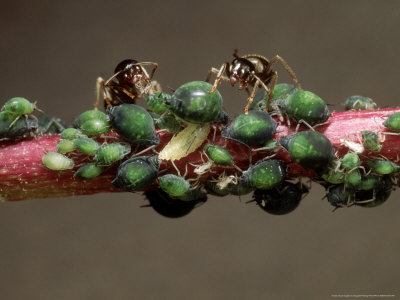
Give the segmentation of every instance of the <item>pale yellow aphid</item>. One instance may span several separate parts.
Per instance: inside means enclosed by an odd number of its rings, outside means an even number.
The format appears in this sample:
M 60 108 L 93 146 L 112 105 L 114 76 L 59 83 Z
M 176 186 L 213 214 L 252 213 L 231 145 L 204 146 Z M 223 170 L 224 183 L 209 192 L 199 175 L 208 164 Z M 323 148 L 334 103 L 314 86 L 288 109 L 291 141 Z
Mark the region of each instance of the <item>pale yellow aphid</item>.
M 211 126 L 207 124 L 208 125 L 200 126 L 202 125 L 189 124 L 188 126 L 172 138 L 159 154 L 159 159 L 166 160 L 178 160 L 184 157 L 197 150 L 203 143 L 207 138 L 209 134 Z

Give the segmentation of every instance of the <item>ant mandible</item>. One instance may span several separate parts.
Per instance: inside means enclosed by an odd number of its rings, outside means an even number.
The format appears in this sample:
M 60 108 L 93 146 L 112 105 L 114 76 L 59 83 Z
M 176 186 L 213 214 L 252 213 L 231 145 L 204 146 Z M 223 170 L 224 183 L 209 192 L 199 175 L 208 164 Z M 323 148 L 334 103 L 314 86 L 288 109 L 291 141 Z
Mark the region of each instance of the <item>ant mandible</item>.
M 205 81 L 209 82 L 212 73 L 218 74 L 213 86 L 209 92 L 211 93 L 215 90 L 222 79 L 230 82 L 233 87 L 236 83 L 240 84 L 239 90 L 245 90 L 250 94 L 245 108 L 244 113 L 247 114 L 256 92 L 257 88 L 262 87 L 268 95 L 268 99 L 266 105 L 266 111 L 268 111 L 269 104 L 272 99 L 274 88 L 278 78 L 278 73 L 270 68 L 273 64 L 279 61 L 287 71 L 299 90 L 301 90 L 301 87 L 294 72 L 283 58 L 277 55 L 270 61 L 265 57 L 257 54 L 251 54 L 238 57 L 238 49 L 235 49 L 233 55 L 235 58 L 232 63 L 226 62 L 218 69 L 212 67 L 209 71 Z M 248 86 L 253 87 L 251 94 L 248 89 Z M 222 75 L 225 70 L 226 76 Z M 266 87 L 269 83 L 271 88 Z
M 133 59 L 127 59 L 120 62 L 116 67 L 112 76 L 106 81 L 101 77 L 98 77 L 96 81 L 96 92 L 95 109 L 98 109 L 99 103 L 100 90 L 103 92 L 104 104 L 105 109 L 124 103 L 135 103 L 136 98 L 139 98 L 152 92 L 155 92 L 154 89 L 159 90 L 160 86 L 156 81 L 152 81 L 152 78 L 158 66 L 158 64 L 154 62 L 139 62 Z M 143 66 L 153 66 L 152 70 L 149 76 L 146 70 Z

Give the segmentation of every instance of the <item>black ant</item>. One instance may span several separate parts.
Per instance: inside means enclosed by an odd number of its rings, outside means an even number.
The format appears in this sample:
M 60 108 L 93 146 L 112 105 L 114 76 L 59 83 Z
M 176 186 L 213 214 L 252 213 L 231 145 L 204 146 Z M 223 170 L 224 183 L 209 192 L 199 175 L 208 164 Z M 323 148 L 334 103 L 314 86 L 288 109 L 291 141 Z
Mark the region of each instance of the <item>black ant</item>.
M 100 90 L 103 92 L 104 104 L 105 109 L 124 103 L 135 103 L 136 98 L 139 98 L 152 92 L 154 92 L 154 88 L 159 89 L 159 84 L 155 81 L 152 82 L 152 78 L 158 66 L 158 64 L 154 62 L 141 62 L 131 59 L 127 59 L 120 62 L 116 67 L 112 76 L 106 81 L 102 78 L 98 76 L 96 83 L 96 94 L 95 109 L 97 109 L 99 104 L 99 98 Z M 143 66 L 147 65 L 153 66 L 153 68 L 149 76 L 146 70 Z
M 238 57 L 238 49 L 235 49 L 233 55 L 235 58 L 230 65 L 227 61 L 224 63 L 219 70 L 215 68 L 211 68 L 208 73 L 207 77 L 205 81 L 209 82 L 212 73 L 218 74 L 210 93 L 216 89 L 221 79 L 228 80 L 233 87 L 236 83 L 240 84 L 239 90 L 247 90 L 249 97 L 244 111 L 246 115 L 256 93 L 257 88 L 261 86 L 265 90 L 268 95 L 268 99 L 266 105 L 266 110 L 268 110 L 269 104 L 272 99 L 274 89 L 278 76 L 277 72 L 271 69 L 271 66 L 278 61 L 280 62 L 296 84 L 297 88 L 301 90 L 301 87 L 294 72 L 293 71 L 284 59 L 277 55 L 270 61 L 265 57 L 257 54 L 251 54 Z M 251 94 L 248 89 L 248 85 L 253 87 Z M 225 70 L 226 76 L 222 75 Z M 271 88 L 266 87 L 269 83 Z

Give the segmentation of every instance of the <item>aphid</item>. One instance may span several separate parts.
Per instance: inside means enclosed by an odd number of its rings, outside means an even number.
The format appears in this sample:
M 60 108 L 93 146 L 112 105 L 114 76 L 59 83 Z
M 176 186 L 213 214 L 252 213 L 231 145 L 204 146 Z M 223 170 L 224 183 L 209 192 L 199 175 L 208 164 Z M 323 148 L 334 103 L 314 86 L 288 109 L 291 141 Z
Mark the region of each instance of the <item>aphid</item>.
M 38 117 L 39 132 L 42 134 L 52 135 L 53 134 L 58 134 L 62 132 L 67 126 L 61 119 L 56 117 L 46 115 L 42 115 Z
M 360 160 L 359 156 L 355 153 L 354 153 L 348 152 L 350 153 L 346 153 L 346 154 L 341 160 L 341 164 L 345 169 L 350 170 L 355 168 L 359 166 L 360 164 Z
M 344 182 L 344 179 L 345 175 L 344 171 L 340 170 L 339 169 L 340 164 L 339 161 L 334 161 L 332 165 L 325 169 L 321 176 L 322 179 L 331 184 L 340 184 Z
M 361 131 L 361 132 L 363 139 L 363 145 L 368 149 L 371 151 L 378 152 L 381 150 L 382 146 L 380 143 L 380 139 L 377 133 L 370 131 Z
M 248 194 L 254 191 L 254 187 L 252 187 L 243 177 L 235 182 L 232 182 L 228 184 L 227 189 L 229 190 L 230 194 L 237 196 L 243 196 Z
M 207 199 L 207 194 L 204 192 L 203 192 L 201 188 L 191 188 L 184 194 L 180 196 L 177 196 L 177 200 L 178 199 L 182 201 L 193 202 L 205 202 Z
M 80 137 L 86 137 L 79 129 L 73 128 L 67 128 L 63 130 L 60 135 L 62 139 L 73 140 Z
M 37 119 L 33 119 L 19 118 L 17 121 L 15 115 L 8 113 L 10 112 L 2 111 L 0 114 L 0 139 L 11 139 L 16 140 L 27 137 L 36 135 L 38 127 Z
M 94 156 L 99 148 L 100 146 L 96 141 L 90 138 L 86 137 L 80 137 L 74 140 L 73 141 L 74 145 L 76 150 L 82 153 L 87 155 Z
M 372 110 L 377 108 L 377 104 L 370 98 L 363 96 L 357 95 L 356 95 L 349 97 L 345 102 L 345 110 Z
M 160 189 L 149 190 L 144 192 L 145 197 L 146 197 L 150 204 L 149 204 L 156 212 L 165 217 L 172 218 L 177 218 L 182 217 L 188 214 L 201 203 L 203 203 L 208 199 L 200 199 L 193 201 L 184 201 L 170 197 L 167 193 Z
M 377 188 L 381 181 L 381 176 L 380 176 L 373 174 L 369 174 L 367 175 L 362 177 L 360 187 L 359 185 L 359 190 L 368 191 Z
M 125 156 L 131 152 L 131 147 L 129 144 L 121 143 L 113 143 L 111 144 L 104 144 L 99 147 L 95 155 L 94 160 L 98 165 L 105 166 L 109 165 L 117 161 L 122 160 Z
M 281 137 L 280 143 L 289 153 L 293 161 L 305 168 L 308 169 L 320 170 L 327 167 L 334 157 L 334 150 L 332 145 L 328 138 L 327 138 L 321 133 L 313 131 L 303 131 L 292 135 Z
M 226 149 L 220 146 L 206 144 L 203 149 L 209 158 L 217 164 L 223 166 L 232 166 L 234 163 L 232 156 Z
M 184 84 L 177 89 L 175 91 L 170 99 L 164 99 L 168 110 L 180 119 L 188 123 L 202 125 L 217 121 L 222 113 L 222 104 L 223 102 L 222 97 L 218 90 L 211 93 L 209 93 L 211 86 L 209 83 L 201 81 L 193 81 Z
M 223 79 L 230 82 L 231 86 L 233 86 L 237 83 L 240 85 L 239 90 L 246 90 L 249 92 L 248 87 L 253 87 L 248 99 L 247 104 L 243 113 L 247 114 L 256 92 L 257 88 L 262 87 L 269 96 L 267 102 L 266 107 L 269 107 L 269 102 L 271 101 L 277 79 L 277 72 L 271 69 L 273 64 L 279 61 L 291 77 L 299 89 L 301 88 L 296 76 L 284 59 L 277 55 L 270 61 L 266 57 L 256 54 L 246 55 L 239 57 L 236 49 L 233 54 L 235 58 L 230 65 L 227 61 L 221 66 L 219 70 L 215 68 L 211 68 L 208 73 L 207 77 L 205 81 L 209 82 L 212 73 L 218 74 L 217 75 L 216 79 L 210 93 L 216 89 L 221 79 Z M 223 76 L 224 70 L 227 77 Z M 270 89 L 266 86 L 270 83 Z
M 46 153 L 42 158 L 42 161 L 45 166 L 49 169 L 58 171 L 72 169 L 74 166 L 74 161 L 71 159 L 59 153 L 53 152 L 48 152 L 50 153 Z
M 351 201 L 352 198 L 354 197 L 352 192 L 348 191 L 344 186 L 344 184 L 338 184 L 340 185 L 335 185 L 329 188 L 328 187 L 328 192 L 325 197 L 327 197 L 328 200 L 330 204 L 336 208 L 344 207 L 348 206 Z
M 57 150 L 61 153 L 67 153 L 71 152 L 75 150 L 75 145 L 73 141 L 74 140 L 61 139 L 57 145 Z
M 100 175 L 105 169 L 105 167 L 104 166 L 100 166 L 95 163 L 88 163 L 78 169 L 74 174 L 74 177 L 77 178 L 85 180 L 90 179 L 92 179 Z
M 256 189 L 253 194 L 253 201 L 257 201 L 256 202 L 260 208 L 269 213 L 275 215 L 284 215 L 289 213 L 295 210 L 298 206 L 304 195 L 308 193 L 308 189 L 304 186 L 300 184 L 296 184 L 289 182 L 285 181 L 281 187 L 268 190 L 264 190 Z
M 242 179 L 246 182 L 252 187 L 258 189 L 266 190 L 271 189 L 281 184 L 285 179 L 287 171 L 287 167 L 285 163 L 281 161 L 277 160 L 268 160 L 259 162 L 253 166 L 249 167 L 249 169 L 243 172 Z
M 125 140 L 130 143 L 153 144 L 158 144 L 160 138 L 156 136 L 154 131 L 155 129 L 154 122 L 150 114 L 142 107 L 138 106 L 134 104 L 123 104 L 121 105 L 112 107 L 109 111 L 110 121 L 112 128 Z
M 175 134 L 183 130 L 183 127 L 179 121 L 171 115 L 162 115 L 155 119 L 155 124 L 158 128 L 167 130 L 167 131 Z
M 75 120 L 74 125 L 81 130 L 83 134 L 90 135 L 100 135 L 105 133 L 109 131 L 110 127 L 109 121 L 109 117 L 101 111 L 95 110 L 88 110 L 79 115 Z
M 248 114 L 241 114 L 235 118 L 232 122 L 229 127 L 225 128 L 222 132 L 222 136 L 229 139 L 239 142 L 248 146 L 262 146 L 266 144 L 272 137 L 275 134 L 277 125 L 275 121 L 270 117 L 268 113 L 254 110 L 249 112 Z
M 400 166 L 392 161 L 380 159 L 371 159 L 366 161 L 366 163 L 373 173 L 375 173 L 381 175 L 386 175 L 394 173 L 399 171 L 400 170 Z
M 222 197 L 227 195 L 230 194 L 230 190 L 228 188 L 220 189 L 218 186 L 216 181 L 207 181 L 205 185 L 207 192 L 208 193 L 212 195 Z
M 190 183 L 181 176 L 179 176 L 172 174 L 167 174 L 158 178 L 160 187 L 163 191 L 170 195 L 170 196 L 175 197 L 181 196 L 188 192 L 190 188 Z
M 354 169 L 346 173 L 344 180 L 344 185 L 347 190 L 354 191 L 359 189 L 361 185 L 362 179 L 359 169 Z
M 139 156 L 127 160 L 122 163 L 118 168 L 117 175 L 112 182 L 115 187 L 124 189 L 128 191 L 136 191 L 144 188 L 150 185 L 157 179 L 159 166 L 160 166 L 160 160 L 155 156 Z
M 329 110 L 325 102 L 318 96 L 310 91 L 299 90 L 289 95 L 285 100 L 277 100 L 277 104 L 280 109 L 290 118 L 294 120 L 298 123 L 298 127 L 302 123 L 310 126 L 318 124 L 323 123 L 328 119 L 330 115 Z
M 363 153 L 365 149 L 363 145 L 363 144 L 358 143 L 351 141 L 343 139 L 338 140 L 340 141 L 341 145 L 343 145 L 348 148 L 352 151 L 357 154 L 361 154 Z
M 5 111 L 13 114 L 17 116 L 28 115 L 32 113 L 36 108 L 36 104 L 32 103 L 26 99 L 21 97 L 15 97 L 10 99 L 4 104 L 3 109 Z
M 172 98 L 170 97 L 172 96 L 164 92 L 157 92 L 159 93 L 149 94 L 147 98 L 146 103 L 150 110 L 156 113 L 161 115 L 167 111 L 167 107 L 165 103 L 168 99 Z
M 275 85 L 272 98 L 274 101 L 269 103 L 268 111 L 272 111 L 276 109 L 271 105 L 277 100 L 279 99 L 284 100 L 290 95 L 298 90 L 294 85 L 285 83 L 280 83 Z M 252 110 L 257 110 L 266 111 L 266 104 L 268 100 L 269 95 L 263 90 L 261 91 L 255 95 L 254 99 L 249 109 Z
M 95 106 L 97 109 L 99 102 L 100 89 L 102 91 L 104 100 L 104 107 L 108 108 L 125 103 L 135 103 L 135 100 L 149 94 L 152 90 L 152 78 L 159 64 L 152 62 L 141 62 L 131 59 L 127 59 L 120 62 L 116 67 L 113 75 L 105 82 L 103 78 L 98 77 L 96 82 L 97 92 Z M 144 66 L 152 66 L 152 70 L 149 76 Z M 153 82 L 154 85 L 159 85 L 155 82 Z
M 396 113 L 391 114 L 383 123 L 384 126 L 390 130 L 398 132 L 400 132 L 400 112 L 396 112 Z M 387 132 L 386 132 L 383 134 L 391 134 Z

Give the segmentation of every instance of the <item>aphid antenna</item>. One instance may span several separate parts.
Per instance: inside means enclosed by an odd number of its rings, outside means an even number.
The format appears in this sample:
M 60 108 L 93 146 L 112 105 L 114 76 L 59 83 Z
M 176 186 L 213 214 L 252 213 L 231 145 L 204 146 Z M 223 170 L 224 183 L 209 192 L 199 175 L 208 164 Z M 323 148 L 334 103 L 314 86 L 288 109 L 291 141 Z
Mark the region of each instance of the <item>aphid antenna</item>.
M 168 89 L 174 93 L 176 90 L 177 89 L 172 88 L 172 87 L 167 85 L 167 89 Z
M 137 145 L 134 151 L 135 153 L 130 157 L 132 158 L 138 156 L 147 152 L 154 149 L 157 145 L 153 145 L 137 153 L 136 152 L 138 149 L 140 145 L 141 144 L 137 144 Z

